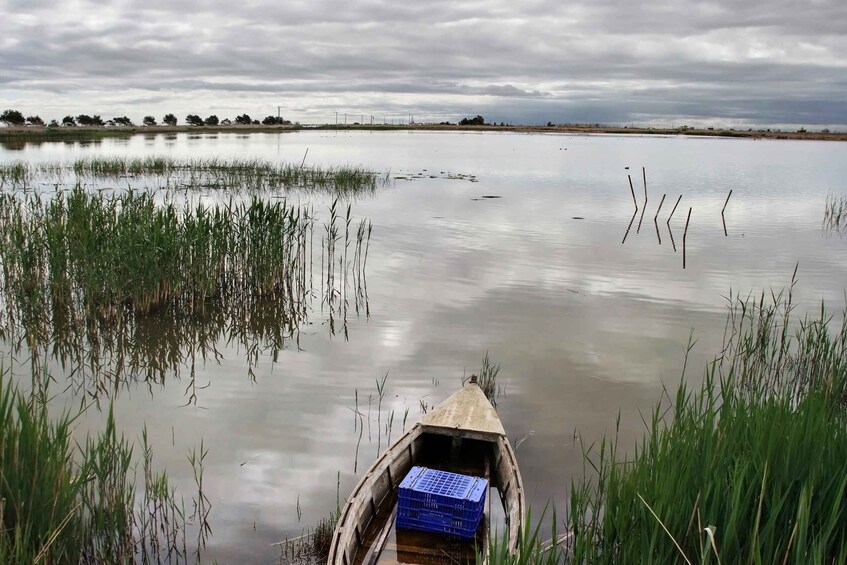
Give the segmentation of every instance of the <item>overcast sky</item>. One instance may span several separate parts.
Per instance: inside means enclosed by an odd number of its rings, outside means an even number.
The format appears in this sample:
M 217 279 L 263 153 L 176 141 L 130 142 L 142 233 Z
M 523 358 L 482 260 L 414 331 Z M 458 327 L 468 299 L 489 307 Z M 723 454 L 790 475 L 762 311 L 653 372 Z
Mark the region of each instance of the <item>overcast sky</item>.
M 144 115 L 174 112 L 181 122 L 187 113 L 231 117 L 246 112 L 256 119 L 274 113 L 280 104 L 284 117 L 305 123 L 343 121 L 382 120 L 451 120 L 482 113 L 488 120 L 513 123 L 592 122 L 627 124 L 833 127 L 847 129 L 847 0 L 720 0 L 716 1 L 662 0 L 641 3 L 630 0 L 364 0 L 0 0 L 0 106 L 49 119 L 78 114 L 127 115 L 138 123 Z

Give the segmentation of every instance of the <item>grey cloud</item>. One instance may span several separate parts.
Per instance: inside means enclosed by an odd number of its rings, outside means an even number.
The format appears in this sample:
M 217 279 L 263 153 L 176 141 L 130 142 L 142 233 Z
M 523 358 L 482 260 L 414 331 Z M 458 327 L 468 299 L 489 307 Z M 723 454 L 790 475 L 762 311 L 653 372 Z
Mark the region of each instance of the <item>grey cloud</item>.
M 835 1 L 799 2 L 790 0 L 742 3 L 720 0 L 705 3 L 660 1 L 646 4 L 609 0 L 564 3 L 547 0 L 513 3 L 499 1 L 455 3 L 439 0 L 423 5 L 374 0 L 363 2 L 324 0 L 278 4 L 259 1 L 243 1 L 235 11 L 226 0 L 129 0 L 117 6 L 108 2 L 9 1 L 0 11 L 0 29 L 7 37 L 0 52 L 0 87 L 9 97 L 54 106 L 72 97 L 74 104 L 125 108 L 130 102 L 181 105 L 187 100 L 229 107 L 246 98 L 263 107 L 273 98 L 286 97 L 293 106 L 312 113 L 321 108 L 384 109 L 457 116 L 490 107 L 509 122 L 544 122 L 567 116 L 569 121 L 655 122 L 697 116 L 706 119 L 745 120 L 752 124 L 782 123 L 847 124 L 842 99 L 847 80 L 847 8 Z M 174 109 L 180 112 L 205 110 L 195 107 Z M 94 19 L 75 15 L 96 14 Z

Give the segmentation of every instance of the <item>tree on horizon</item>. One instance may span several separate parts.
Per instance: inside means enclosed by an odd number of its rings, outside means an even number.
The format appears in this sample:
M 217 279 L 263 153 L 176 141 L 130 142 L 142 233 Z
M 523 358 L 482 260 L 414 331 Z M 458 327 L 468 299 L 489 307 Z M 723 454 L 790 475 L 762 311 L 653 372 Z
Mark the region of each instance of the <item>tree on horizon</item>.
M 163 123 L 169 126 L 176 126 L 178 122 L 178 121 L 175 115 L 171 113 L 167 113 L 163 118 Z
M 84 114 L 79 114 L 75 119 L 76 123 L 81 126 L 101 126 L 105 125 L 103 120 L 99 115 L 95 115 L 91 116 Z
M 463 118 L 459 123 L 459 125 L 485 125 L 485 120 L 483 116 L 479 115 L 473 118 Z
M 261 123 L 265 125 L 287 125 L 291 123 L 290 121 L 286 120 L 282 117 L 273 116 L 269 115 L 263 119 Z
M 0 116 L 0 122 L 2 122 L 9 126 L 21 126 L 25 124 L 26 120 L 24 116 L 20 111 L 10 109 L 6 109 Z

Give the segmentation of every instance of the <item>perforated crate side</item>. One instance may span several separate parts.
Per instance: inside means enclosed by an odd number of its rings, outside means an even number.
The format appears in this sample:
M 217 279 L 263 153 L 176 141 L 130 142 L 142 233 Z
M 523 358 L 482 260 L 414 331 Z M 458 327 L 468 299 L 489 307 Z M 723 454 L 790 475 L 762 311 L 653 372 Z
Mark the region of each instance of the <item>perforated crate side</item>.
M 413 511 L 407 510 L 398 510 L 396 522 L 397 528 L 403 528 L 441 533 L 465 539 L 470 539 L 474 537 L 482 517 L 482 511 L 473 519 L 459 519 L 436 512 Z
M 460 519 L 472 519 L 483 512 L 485 504 L 485 499 L 481 500 L 478 504 L 468 504 L 460 505 L 456 504 L 448 505 L 442 504 L 434 500 L 428 500 L 424 501 L 407 498 L 400 498 L 398 501 L 398 510 L 405 510 L 419 512 L 435 512 L 451 516 Z

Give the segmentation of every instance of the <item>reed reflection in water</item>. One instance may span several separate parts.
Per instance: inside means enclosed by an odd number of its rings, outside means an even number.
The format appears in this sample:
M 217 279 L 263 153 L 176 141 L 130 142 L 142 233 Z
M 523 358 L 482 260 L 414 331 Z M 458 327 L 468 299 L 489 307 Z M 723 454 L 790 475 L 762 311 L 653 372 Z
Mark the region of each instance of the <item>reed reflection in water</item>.
M 249 378 L 255 378 L 254 369 L 260 357 L 268 354 L 276 362 L 280 351 L 289 346 L 299 346 L 299 333 L 317 307 L 328 320 L 329 333 L 348 337 L 347 316 L 369 315 L 365 270 L 372 227 L 368 220 L 355 220 L 349 203 L 345 211 L 336 199 L 329 208 L 329 217 L 321 226 L 314 208 L 253 198 L 250 202 L 205 205 L 188 201 L 181 207 L 169 201 L 157 205 L 150 193 L 132 191 L 108 195 L 77 186 L 68 192 L 56 192 L 50 199 L 31 194 L 0 195 L 0 258 L 3 282 L 0 298 L 0 334 L 16 358 L 25 353 L 35 376 L 47 360 L 53 360 L 68 371 L 68 384 L 83 402 L 112 397 L 132 383 L 143 382 L 162 387 L 169 375 L 175 378 L 185 374 L 187 403 L 197 402 L 197 391 L 209 383 L 197 383 L 197 362 L 221 361 L 220 344 L 235 345 L 245 353 Z

